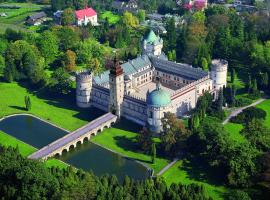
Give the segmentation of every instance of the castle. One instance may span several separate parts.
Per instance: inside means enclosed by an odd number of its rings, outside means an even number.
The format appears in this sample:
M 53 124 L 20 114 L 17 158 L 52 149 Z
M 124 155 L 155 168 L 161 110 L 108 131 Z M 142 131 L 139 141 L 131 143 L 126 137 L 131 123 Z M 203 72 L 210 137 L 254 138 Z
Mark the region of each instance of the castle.
M 173 62 L 169 61 L 162 51 L 163 45 L 163 40 L 152 31 L 142 40 L 143 55 L 120 65 L 116 58 L 112 68 L 97 76 L 94 76 L 88 72 L 77 73 L 76 80 L 76 97 L 77 105 L 82 108 L 86 108 L 93 106 L 98 108 L 107 112 L 111 112 L 119 117 L 124 117 L 132 121 L 141 125 L 148 125 L 151 130 L 157 133 L 162 130 L 161 120 L 164 116 L 165 111 L 174 113 L 179 117 L 185 115 L 194 108 L 199 97 L 208 91 L 216 98 L 218 91 L 226 85 L 227 81 L 227 73 L 228 63 L 224 60 L 213 60 L 210 73 L 198 68 L 193 68 L 191 65 Z

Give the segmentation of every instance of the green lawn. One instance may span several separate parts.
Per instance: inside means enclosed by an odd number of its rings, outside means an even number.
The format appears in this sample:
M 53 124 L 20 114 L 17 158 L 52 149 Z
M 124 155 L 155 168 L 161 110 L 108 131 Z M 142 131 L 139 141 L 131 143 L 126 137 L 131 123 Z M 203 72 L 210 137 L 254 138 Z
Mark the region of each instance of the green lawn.
M 7 147 L 9 146 L 14 147 L 14 148 L 18 146 L 19 152 L 25 157 L 35 152 L 36 150 L 36 148 L 21 141 L 20 141 L 13 137 L 5 133 L 0 131 L 0 144 Z
M 242 135 L 240 133 L 241 129 L 242 131 L 243 125 L 241 124 L 231 123 L 227 123 L 224 127 L 225 129 L 229 134 L 231 138 L 232 139 L 239 142 L 245 142 L 246 140 L 246 138 Z
M 124 120 L 113 128 L 111 128 L 107 129 L 100 134 L 92 138 L 91 141 L 121 154 L 130 158 L 132 158 L 136 160 L 141 161 L 153 169 L 154 169 L 155 173 L 157 173 L 170 162 L 166 159 L 158 157 L 157 158 L 155 164 L 151 164 L 151 156 L 147 155 L 144 153 L 138 150 L 138 146 L 136 144 L 136 137 L 139 130 L 137 126 L 137 130 L 129 127 L 136 126 L 134 124 L 126 120 Z M 160 140 L 155 140 L 156 143 Z
M 261 103 L 256 106 L 258 108 L 260 108 L 266 111 L 267 114 L 265 122 L 265 125 L 270 128 L 270 99 L 268 99 Z
M 169 187 L 172 183 L 192 184 L 193 183 L 200 184 L 204 186 L 208 195 L 214 199 L 224 199 L 223 195 L 224 196 L 228 189 L 207 179 L 206 175 L 200 170 L 194 169 L 201 165 L 199 164 L 201 163 L 197 163 L 192 166 L 190 162 L 181 160 L 175 163 L 171 168 L 162 175 Z
M 0 131 L 0 144 L 7 147 L 10 146 L 15 148 L 18 147 L 18 149 L 22 156 L 26 157 L 31 154 L 35 152 L 37 149 L 32 146 L 21 141 L 5 133 Z M 68 165 L 65 163 L 59 160 L 55 159 L 50 159 L 46 161 L 45 164 L 48 167 L 53 167 L 66 168 Z
M 84 125 L 98 116 L 97 115 L 103 113 L 97 110 L 85 109 L 79 109 L 75 104 L 75 94 L 71 94 L 70 96 L 65 96 L 55 97 L 52 95 L 47 95 L 46 93 L 38 92 L 30 92 L 25 88 L 16 83 L 4 83 L 0 82 L 0 118 L 9 115 L 19 113 L 29 113 L 51 122 L 65 129 L 72 131 Z M 30 112 L 25 110 L 24 99 L 25 95 L 29 95 L 31 100 L 32 108 Z
M 107 11 L 103 13 L 100 15 L 100 17 L 103 21 L 104 20 L 107 18 L 108 18 L 109 24 L 112 25 L 117 23 L 121 19 L 119 15 L 114 14 L 110 11 Z

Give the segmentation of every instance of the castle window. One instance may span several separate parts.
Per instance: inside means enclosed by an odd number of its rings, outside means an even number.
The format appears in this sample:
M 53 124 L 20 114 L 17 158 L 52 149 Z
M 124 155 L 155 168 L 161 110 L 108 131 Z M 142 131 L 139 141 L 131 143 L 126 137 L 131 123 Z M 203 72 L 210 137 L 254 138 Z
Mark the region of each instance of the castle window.
M 153 118 L 153 112 L 151 110 L 149 114 L 150 115 L 149 118 Z

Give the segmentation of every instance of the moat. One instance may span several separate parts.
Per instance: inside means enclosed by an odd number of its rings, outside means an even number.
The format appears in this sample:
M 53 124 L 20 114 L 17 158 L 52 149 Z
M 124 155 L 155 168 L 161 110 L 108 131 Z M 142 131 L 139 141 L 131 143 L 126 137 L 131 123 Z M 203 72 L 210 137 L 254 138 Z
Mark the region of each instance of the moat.
M 87 142 L 72 150 L 67 153 L 63 154 L 59 159 L 77 168 L 81 168 L 87 171 L 92 171 L 95 175 L 99 176 L 105 174 L 115 174 L 120 181 L 127 175 L 134 179 L 139 180 L 146 178 L 148 174 L 146 168 L 137 162 L 123 157 L 97 145 L 91 142 Z M 68 133 L 63 130 L 34 117 L 26 115 L 19 115 L 6 118 L 0 121 L 0 130 L 18 139 L 39 149 L 62 137 Z

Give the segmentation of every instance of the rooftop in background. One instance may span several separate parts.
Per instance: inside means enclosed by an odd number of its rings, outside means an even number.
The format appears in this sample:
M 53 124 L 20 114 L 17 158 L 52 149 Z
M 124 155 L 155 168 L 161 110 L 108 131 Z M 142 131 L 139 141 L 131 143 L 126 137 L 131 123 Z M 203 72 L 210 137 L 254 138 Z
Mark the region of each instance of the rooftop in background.
M 81 10 L 75 11 L 76 17 L 79 19 L 84 19 L 84 17 L 92 17 L 98 14 L 96 12 L 93 8 L 89 7 L 91 8 L 86 7 L 86 8 Z

